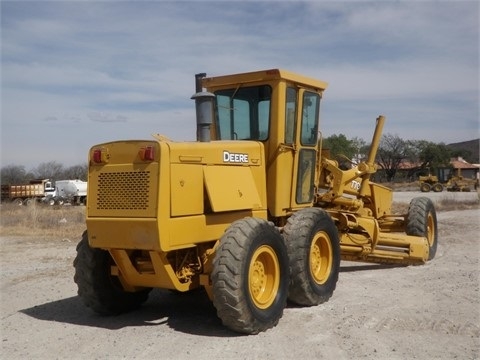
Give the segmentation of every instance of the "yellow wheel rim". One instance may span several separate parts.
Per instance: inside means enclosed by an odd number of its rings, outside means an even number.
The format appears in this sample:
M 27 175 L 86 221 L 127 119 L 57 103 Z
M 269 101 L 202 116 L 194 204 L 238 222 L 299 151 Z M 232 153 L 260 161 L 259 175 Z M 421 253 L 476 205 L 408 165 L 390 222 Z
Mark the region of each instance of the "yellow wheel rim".
M 263 245 L 254 252 L 249 268 L 248 281 L 250 296 L 255 306 L 261 309 L 265 309 L 272 305 L 274 301 L 278 291 L 280 280 L 280 268 L 278 259 L 273 249 L 269 246 Z
M 314 281 L 318 284 L 324 284 L 327 280 L 331 272 L 333 261 L 333 252 L 329 236 L 324 232 L 318 232 L 315 236 L 311 244 L 310 251 L 310 271 Z
M 428 214 L 427 223 L 427 235 L 426 233 L 428 243 L 429 243 L 430 248 L 434 243 L 435 239 L 435 232 L 434 219 L 431 213 Z

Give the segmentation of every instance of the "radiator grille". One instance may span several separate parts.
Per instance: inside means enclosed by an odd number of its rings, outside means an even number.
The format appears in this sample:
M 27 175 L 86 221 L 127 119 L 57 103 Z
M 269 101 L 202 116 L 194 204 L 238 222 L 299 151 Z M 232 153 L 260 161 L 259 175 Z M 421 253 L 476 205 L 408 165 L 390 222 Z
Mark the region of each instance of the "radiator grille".
M 103 173 L 99 174 L 98 181 L 97 206 L 97 210 L 146 210 L 149 206 L 149 195 L 150 171 L 136 171 L 132 172 L 126 171 L 125 172 Z

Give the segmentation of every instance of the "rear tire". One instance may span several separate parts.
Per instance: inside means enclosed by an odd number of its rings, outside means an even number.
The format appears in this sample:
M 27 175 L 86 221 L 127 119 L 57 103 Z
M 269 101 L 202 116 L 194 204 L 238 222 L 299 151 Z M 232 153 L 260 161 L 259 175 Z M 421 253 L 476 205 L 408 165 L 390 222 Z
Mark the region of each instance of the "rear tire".
M 420 186 L 420 191 L 423 192 L 430 192 L 431 188 L 431 185 L 427 183 L 422 183 Z
M 220 240 L 213 262 L 212 281 L 213 303 L 223 324 L 232 330 L 242 333 L 255 334 L 274 327 L 282 316 L 286 304 L 288 288 L 288 258 L 286 246 L 280 233 L 275 227 L 264 220 L 256 218 L 246 218 L 232 223 Z
M 17 198 L 13 200 L 12 203 L 18 206 L 22 206 L 23 204 L 23 200 L 21 198 Z
M 87 230 L 82 234 L 82 239 L 77 246 L 77 255 L 74 261 L 75 273 L 74 280 L 78 287 L 78 294 L 82 299 L 85 305 L 97 313 L 103 315 L 114 315 L 130 311 L 137 308 L 147 300 L 150 288 L 145 289 L 137 292 L 126 292 L 121 285 L 119 279 L 115 276 L 111 275 L 110 270 L 113 260 L 107 251 L 89 247 L 88 240 Z
M 432 260 L 435 256 L 437 250 L 438 240 L 438 232 L 436 212 L 432 200 L 426 197 L 418 197 L 412 199 L 409 206 L 406 225 L 406 234 L 414 236 L 426 237 L 429 245 L 429 255 L 428 260 Z
M 439 183 L 435 183 L 437 184 L 434 184 L 432 188 L 434 192 L 442 192 L 443 190 L 443 185 Z
M 324 210 L 317 208 L 308 208 L 297 212 L 290 217 L 284 229 L 284 235 L 286 242 L 289 256 L 291 280 L 288 299 L 298 305 L 311 306 L 325 302 L 332 296 L 338 280 L 340 263 L 340 247 L 337 229 L 332 219 Z

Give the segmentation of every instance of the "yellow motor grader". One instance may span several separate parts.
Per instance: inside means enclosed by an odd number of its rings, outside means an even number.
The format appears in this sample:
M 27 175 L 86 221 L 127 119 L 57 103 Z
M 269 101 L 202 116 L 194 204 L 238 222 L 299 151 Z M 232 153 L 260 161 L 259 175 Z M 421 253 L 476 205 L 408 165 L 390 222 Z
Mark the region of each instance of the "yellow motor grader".
M 470 179 L 466 178 L 461 175 L 461 169 L 457 169 L 456 175 L 451 176 L 444 184 L 440 183 L 437 176 L 431 174 L 424 176 L 419 176 L 420 192 L 429 192 L 431 189 L 435 192 L 442 192 L 445 187 L 447 191 L 452 192 L 470 192 L 472 187 L 475 191 L 478 187 L 478 179 Z
M 439 181 L 438 177 L 429 173 L 428 175 L 420 176 L 419 177 L 420 191 L 423 192 L 429 192 L 432 190 L 435 192 L 442 192 L 444 188 L 443 184 Z
M 88 197 L 86 223 L 87 229 L 77 247 L 74 281 L 78 284 L 78 293 L 88 307 L 101 314 L 117 314 L 137 308 L 146 300 L 152 287 L 184 292 L 203 287 L 215 306 L 218 316 L 227 328 L 241 333 L 255 334 L 275 326 L 282 316 L 287 301 L 304 306 L 313 306 L 327 301 L 333 294 L 338 278 L 341 259 L 377 263 L 422 264 L 434 257 L 437 246 L 437 221 L 434 206 L 427 197 L 413 199 L 406 214 L 392 215 L 392 190 L 370 181 L 370 176 L 376 171 L 375 158 L 385 118 L 378 116 L 368 160 L 348 170 L 341 170 L 336 162 L 322 153 L 319 126 L 320 102 L 327 83 L 282 70 L 270 70 L 214 77 L 197 74 L 195 99 L 197 124 L 197 142 L 176 142 L 155 134 L 151 140 L 114 141 L 93 146 L 89 152 Z

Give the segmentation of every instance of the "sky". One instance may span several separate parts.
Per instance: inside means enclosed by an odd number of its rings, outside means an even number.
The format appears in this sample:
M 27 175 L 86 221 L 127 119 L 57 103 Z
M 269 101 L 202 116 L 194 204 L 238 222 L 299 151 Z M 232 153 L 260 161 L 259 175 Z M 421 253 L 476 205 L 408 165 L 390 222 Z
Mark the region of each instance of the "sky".
M 204 72 L 212 76 L 275 68 L 280 68 L 328 82 L 322 101 L 320 127 L 324 137 L 343 134 L 348 138 L 358 137 L 370 143 L 376 118 L 380 113 L 386 116 L 385 133 L 396 135 L 406 140 L 424 140 L 447 144 L 479 138 L 479 1 L 473 1 L 217 1 L 1 1 L 1 166 L 16 165 L 32 168 L 42 163 L 53 161 L 69 166 L 86 163 L 89 148 L 96 144 L 113 140 L 152 139 L 151 134 L 159 133 L 177 141 L 195 141 L 195 108 L 191 95 L 195 92 L 194 74 Z

